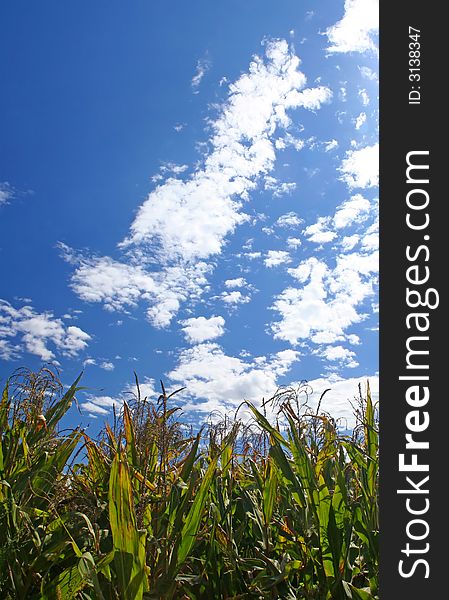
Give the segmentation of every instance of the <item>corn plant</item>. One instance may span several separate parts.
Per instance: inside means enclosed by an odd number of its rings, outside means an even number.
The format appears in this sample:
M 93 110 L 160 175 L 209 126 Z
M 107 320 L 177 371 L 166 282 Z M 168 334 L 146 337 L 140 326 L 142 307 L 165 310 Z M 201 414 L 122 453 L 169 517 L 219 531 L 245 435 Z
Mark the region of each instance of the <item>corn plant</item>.
M 128 401 L 96 441 L 81 431 L 57 432 L 58 423 L 74 401 L 79 380 L 64 394 L 60 394 L 49 372 L 22 377 L 18 401 L 7 384 L 0 406 L 0 596 L 6 598 L 162 600 L 169 599 L 316 599 L 320 600 L 371 599 L 378 598 L 378 433 L 376 413 L 368 386 L 364 398 L 360 397 L 356 426 L 351 435 L 341 435 L 332 416 L 298 401 L 298 391 L 282 390 L 271 399 L 271 418 L 267 417 L 268 401 L 259 408 L 246 402 L 251 419 L 215 421 L 195 434 L 184 428 L 164 386 L 157 401 L 142 397 L 136 377 L 136 397 Z M 83 459 L 75 463 L 74 454 Z

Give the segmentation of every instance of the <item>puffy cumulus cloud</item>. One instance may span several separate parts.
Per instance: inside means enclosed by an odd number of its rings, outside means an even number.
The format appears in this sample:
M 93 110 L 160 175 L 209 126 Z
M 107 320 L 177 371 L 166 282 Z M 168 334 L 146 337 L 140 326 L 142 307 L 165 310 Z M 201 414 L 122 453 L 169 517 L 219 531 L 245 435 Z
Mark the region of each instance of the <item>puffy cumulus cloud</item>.
M 228 305 L 235 305 L 242 304 L 250 302 L 250 296 L 242 294 L 242 291 L 235 290 L 230 292 L 224 291 L 219 297 Z
M 279 227 L 284 228 L 297 228 L 305 221 L 294 212 L 290 212 L 280 216 L 277 220 L 275 224 Z
M 80 298 L 88 302 L 102 302 L 108 310 L 122 309 L 128 306 L 136 306 L 140 299 L 148 298 L 157 291 L 157 284 L 154 278 L 139 265 L 130 265 L 116 261 L 109 257 L 100 257 L 81 261 L 71 280 L 71 287 Z
M 339 239 L 339 244 L 345 253 L 346 252 L 352 250 L 359 242 L 360 241 L 360 237 L 358 234 L 354 234 L 350 236 L 344 236 L 340 241 Z
M 336 363 L 340 369 L 341 367 L 354 368 L 360 364 L 355 360 L 355 353 L 352 351 L 340 345 L 335 346 L 326 346 L 318 351 L 318 354 L 324 358 L 328 361 Z
M 325 377 L 313 379 L 307 382 L 310 390 L 308 404 L 312 409 L 316 409 L 321 395 L 326 389 L 330 389 L 323 397 L 320 406 L 320 410 L 330 413 L 336 419 L 340 419 L 339 425 L 344 428 L 350 428 L 354 427 L 356 423 L 353 408 L 356 405 L 359 394 L 359 384 L 361 388 L 362 396 L 366 396 L 367 384 L 369 383 L 372 399 L 375 404 L 379 399 L 379 377 L 375 372 L 361 377 L 356 377 L 344 378 L 335 374 L 330 374 Z
M 175 260 L 189 262 L 220 253 L 226 236 L 233 232 L 236 226 L 248 220 L 248 216 L 240 212 L 241 202 L 232 199 L 233 192 L 244 192 L 243 181 L 231 180 L 218 170 L 207 175 L 203 172 L 195 174 L 192 179 L 185 181 L 171 179 L 156 188 L 151 194 L 149 199 L 140 207 L 137 217 L 132 226 L 133 234 L 132 242 L 139 245 L 145 242 L 153 246 L 157 252 L 160 260 L 164 262 Z M 126 241 L 124 247 L 129 245 Z
M 316 223 L 309 226 L 304 229 L 303 234 L 310 241 L 319 244 L 327 243 L 333 241 L 337 234 L 329 229 L 330 223 L 330 217 L 319 217 Z
M 73 357 L 77 355 L 86 348 L 91 336 L 77 326 L 67 326 L 62 319 L 56 317 L 50 312 L 38 313 L 30 306 L 24 306 L 20 308 L 15 308 L 8 302 L 0 299 L 0 356 L 6 360 L 15 358 L 25 351 L 35 355 L 44 361 L 55 361 L 56 356 L 55 352 L 59 353 L 64 356 Z
M 296 183 L 292 182 L 280 182 L 275 178 L 271 176 L 266 176 L 264 189 L 273 193 L 273 197 L 278 198 L 282 196 L 290 193 L 296 189 Z
M 337 256 L 335 267 L 331 269 L 325 262 L 312 257 L 302 262 L 296 268 L 288 269 L 289 274 L 302 286 L 298 287 L 289 286 L 277 296 L 271 309 L 279 313 L 281 319 L 271 324 L 271 329 L 275 338 L 287 341 L 295 346 L 302 342 L 307 341 L 317 344 L 332 344 L 338 341 L 348 340 L 346 330 L 355 323 L 359 323 L 366 318 L 366 314 L 358 312 L 357 308 L 368 298 L 374 296 L 374 287 L 377 282 L 378 262 L 378 251 L 365 254 L 354 252 Z
M 364 221 L 368 218 L 371 208 L 370 202 L 360 194 L 356 194 L 338 206 L 333 219 L 334 226 L 338 229 L 344 228 L 355 223 L 360 223 Z
M 168 375 L 171 381 L 186 386 L 186 395 L 193 400 L 188 401 L 183 407 L 183 411 L 197 411 L 204 413 L 234 411 L 244 399 L 258 403 L 264 398 L 268 398 L 276 392 L 278 385 L 278 378 L 286 374 L 294 363 L 299 360 L 299 352 L 290 349 L 279 352 L 269 357 L 258 357 L 250 361 L 246 361 L 241 358 L 227 355 L 217 343 L 204 343 L 182 351 L 177 366 Z
M 359 150 L 350 150 L 346 152 L 346 157 L 343 161 L 339 170 L 342 174 L 341 178 L 347 185 L 350 189 L 359 188 L 366 188 L 373 187 L 378 185 L 379 171 L 379 146 L 377 143 L 371 146 L 367 146 Z
M 195 318 L 191 318 L 181 321 L 182 329 L 183 332 L 187 341 L 195 344 L 218 338 L 224 334 L 225 319 L 220 316 L 215 316 L 208 318 L 201 316 Z
M 303 230 L 303 235 L 311 242 L 322 244 L 334 241 L 339 233 L 339 230 L 353 226 L 359 226 L 369 219 L 372 219 L 378 205 L 369 203 L 371 202 L 360 194 L 355 194 L 346 200 L 337 207 L 334 216 L 319 217 L 317 221 Z M 361 233 L 355 233 L 350 236 L 345 236 L 337 242 L 345 251 L 353 249 L 361 240 L 363 250 L 371 250 L 376 248 L 376 240 L 378 229 L 375 221 Z
M 328 52 L 337 53 L 377 51 L 376 40 L 379 29 L 379 4 L 378 0 L 345 0 L 345 10 L 343 18 L 334 25 L 328 28 L 325 33 L 329 41 Z
M 361 241 L 362 249 L 366 251 L 369 251 L 377 249 L 379 245 L 379 241 L 378 224 L 375 224 L 373 227 L 369 228 L 364 236 L 363 236 Z
M 264 262 L 265 266 L 269 268 L 292 262 L 291 261 L 290 253 L 286 251 L 268 250 Z
M 136 307 L 141 300 L 151 305 L 147 308 L 147 317 L 152 324 L 157 327 L 164 327 L 168 325 L 173 317 L 179 310 L 181 303 L 189 298 L 194 299 L 199 297 L 207 283 L 206 275 L 212 267 L 201 262 L 183 267 L 179 265 L 167 266 L 164 270 L 150 272 L 147 266 L 116 261 L 109 257 L 87 258 L 79 257 L 77 267 L 71 279 L 71 288 L 82 299 L 88 302 L 101 302 L 107 310 L 123 310 Z M 72 264 L 76 261 L 72 254 Z
M 290 146 L 294 148 L 295 150 L 299 151 L 303 149 L 305 144 L 303 140 L 294 136 L 290 132 L 286 132 L 285 136 L 277 138 L 275 141 L 275 145 L 276 149 L 282 150 Z
M 126 254 L 122 262 L 108 258 L 75 258 L 65 251 L 66 259 L 77 265 L 71 283 L 73 289 L 83 300 L 103 303 L 106 309 L 121 310 L 134 307 L 141 299 L 148 304 L 147 316 L 155 326 L 166 326 L 178 311 L 182 302 L 197 297 L 207 284 L 206 276 L 212 268 L 211 259 L 221 254 L 228 237 L 240 225 L 249 220 L 242 208 L 252 192 L 272 171 L 276 157 L 275 137 L 292 124 L 288 112 L 295 109 L 318 110 L 322 104 L 331 100 L 332 92 L 324 86 L 306 88 L 306 76 L 299 70 L 299 59 L 292 51 L 285 40 L 273 40 L 265 44 L 265 57 L 254 56 L 246 73 L 229 86 L 229 92 L 215 119 L 208 122 L 211 135 L 207 145 L 210 150 L 204 157 L 203 163 L 182 180 L 172 177 L 169 173 L 178 173 L 170 166 L 168 178 L 154 188 L 140 207 L 131 225 L 129 234 L 118 246 Z M 280 191 L 288 191 L 293 186 L 277 182 Z
M 243 287 L 247 285 L 245 278 L 241 277 L 240 278 L 230 279 L 225 281 L 224 284 L 226 288 L 230 289 L 238 287 Z

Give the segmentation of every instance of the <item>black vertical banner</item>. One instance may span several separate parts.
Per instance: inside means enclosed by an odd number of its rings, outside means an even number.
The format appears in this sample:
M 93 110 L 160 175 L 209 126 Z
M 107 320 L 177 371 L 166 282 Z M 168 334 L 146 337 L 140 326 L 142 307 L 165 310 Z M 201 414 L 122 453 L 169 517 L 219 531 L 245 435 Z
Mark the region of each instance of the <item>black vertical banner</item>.
M 380 7 L 380 243 L 381 250 L 380 323 L 380 590 L 380 600 L 403 598 L 407 600 L 449 597 L 445 584 L 449 534 L 449 506 L 446 483 L 449 457 L 448 383 L 449 365 L 446 341 L 449 330 L 445 281 L 449 256 L 448 195 L 442 183 L 449 152 L 445 147 L 449 107 L 445 95 L 447 75 L 444 20 L 435 3 L 412 1 L 394 3 L 383 0 Z

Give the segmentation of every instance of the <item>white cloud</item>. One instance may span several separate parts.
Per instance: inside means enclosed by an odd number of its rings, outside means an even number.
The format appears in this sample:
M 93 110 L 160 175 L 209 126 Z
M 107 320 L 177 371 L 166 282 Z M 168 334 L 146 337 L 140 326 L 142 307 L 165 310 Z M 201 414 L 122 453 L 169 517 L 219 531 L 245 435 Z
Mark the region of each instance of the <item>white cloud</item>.
M 270 357 L 258 357 L 247 363 L 241 358 L 226 355 L 220 346 L 215 343 L 204 343 L 182 351 L 177 366 L 168 375 L 170 380 L 186 386 L 186 395 L 193 400 L 183 406 L 184 411 L 199 411 L 203 413 L 209 413 L 216 410 L 223 412 L 236 409 L 243 400 L 249 400 L 259 404 L 263 398 L 270 398 L 276 391 L 278 386 L 277 379 L 288 372 L 291 367 L 299 358 L 299 353 L 290 349 L 279 352 Z
M 131 236 L 123 243 L 125 247 L 146 242 L 158 242 L 163 257 L 193 260 L 219 253 L 225 237 L 247 218 L 241 211 L 241 201 L 247 199 L 249 191 L 254 188 L 257 178 L 268 173 L 273 167 L 275 156 L 274 147 L 270 139 L 278 127 L 286 127 L 291 123 L 286 110 L 300 107 L 309 108 L 309 95 L 316 100 L 316 108 L 329 99 L 331 94 L 327 87 L 298 91 L 305 86 L 306 78 L 298 69 L 299 59 L 290 52 L 285 40 L 268 43 L 266 50 L 266 62 L 256 56 L 250 66 L 250 72 L 242 75 L 239 80 L 229 86 L 230 94 L 217 120 L 210 123 L 214 134 L 210 140 L 212 151 L 205 161 L 204 167 L 193 174 L 188 181 L 170 180 L 155 189 L 140 208 L 131 228 Z
M 343 237 L 339 242 L 344 252 L 352 250 L 355 246 L 356 246 L 360 239 L 360 237 L 357 233 L 352 235 Z
M 264 261 L 265 266 L 269 268 L 283 264 L 291 262 L 291 258 L 288 252 L 285 251 L 269 250 Z
M 337 209 L 333 218 L 333 224 L 338 229 L 344 228 L 354 223 L 360 223 L 367 219 L 371 208 L 370 202 L 360 194 L 356 194 L 349 199 L 343 202 Z
M 203 262 L 192 265 L 168 267 L 162 271 L 149 273 L 142 265 L 131 265 L 115 261 L 109 257 L 88 259 L 79 258 L 79 265 L 72 277 L 71 287 L 80 298 L 88 302 L 102 302 L 107 310 L 121 310 L 136 307 L 139 301 L 145 301 L 151 305 L 147 310 L 147 317 L 152 324 L 157 327 L 166 327 L 180 308 L 180 304 L 188 298 L 194 299 L 200 296 L 207 282 L 206 275 L 211 268 Z
M 14 197 L 14 191 L 13 189 L 8 182 L 0 182 L 0 206 L 8 204 L 10 200 Z
M 359 130 L 363 125 L 366 122 L 367 118 L 366 113 L 362 112 L 356 117 L 355 122 L 355 126 L 356 130 Z
M 300 239 L 299 238 L 289 237 L 286 241 L 289 248 L 295 249 L 301 246 L 302 243 Z
M 357 188 L 366 188 L 373 187 L 378 185 L 379 169 L 379 146 L 377 143 L 371 146 L 367 146 L 359 150 L 351 150 L 346 152 L 346 158 L 342 161 L 342 165 L 339 169 L 342 174 L 341 179 L 347 184 L 350 189 Z
M 330 222 L 330 217 L 319 217 L 316 223 L 309 226 L 304 229 L 303 235 L 307 237 L 309 241 L 319 244 L 328 243 L 334 240 L 336 236 L 336 232 L 329 230 Z
M 224 334 L 225 319 L 220 316 L 215 316 L 208 318 L 200 316 L 200 317 L 187 319 L 180 322 L 186 339 L 189 343 L 200 343 L 220 337 Z
M 336 419 L 342 419 L 341 426 L 351 428 L 355 426 L 355 419 L 352 406 L 356 404 L 355 400 L 358 396 L 358 386 L 361 385 L 362 395 L 366 395 L 366 384 L 369 382 L 373 402 L 377 402 L 379 398 L 379 379 L 378 375 L 373 373 L 369 375 L 347 378 L 343 378 L 335 374 L 331 374 L 325 377 L 309 380 L 308 383 L 312 391 L 308 403 L 312 409 L 316 409 L 321 395 L 326 389 L 331 389 L 323 396 L 319 410 L 330 413 Z
M 377 249 L 379 245 L 379 223 L 377 219 L 366 231 L 362 238 L 361 243 L 363 251 L 371 251 Z
M 337 140 L 333 139 L 332 140 L 325 142 L 324 143 L 325 148 L 325 152 L 328 152 L 334 149 L 338 148 L 339 145 Z
M 291 98 L 296 104 L 310 110 L 316 110 L 320 109 L 322 104 L 330 102 L 332 98 L 332 93 L 330 89 L 324 86 L 317 86 L 319 87 L 306 89 L 301 92 L 295 91 L 291 92 Z
M 370 101 L 369 96 L 366 89 L 363 89 L 359 90 L 358 94 L 364 107 L 368 105 Z
M 112 410 L 114 406 L 119 409 L 122 407 L 123 401 L 119 399 L 108 396 L 88 396 L 88 399 L 80 404 L 81 409 L 97 415 L 105 416 L 109 415 Z
M 174 163 L 168 162 L 169 163 L 165 163 L 160 167 L 160 171 L 164 174 L 171 174 L 178 175 L 183 173 L 188 169 L 188 165 L 184 164 L 183 165 L 179 165 Z
M 336 346 L 326 346 L 321 350 L 319 351 L 319 355 L 329 361 L 338 363 L 339 367 L 354 368 L 360 364 L 355 360 L 355 353 L 352 351 L 340 345 Z
M 288 111 L 299 108 L 316 110 L 333 96 L 327 87 L 306 88 L 306 77 L 299 69 L 299 58 L 292 53 L 285 40 L 266 42 L 265 57 L 254 57 L 247 72 L 229 86 L 229 95 L 219 110 L 217 118 L 208 122 L 212 134 L 208 142 L 209 154 L 205 154 L 203 163 L 184 180 L 170 177 L 154 189 L 140 207 L 131 226 L 129 236 L 118 246 L 127 254 L 122 262 L 109 258 L 72 258 L 66 251 L 66 258 L 78 266 L 72 278 L 72 288 L 83 300 L 102 303 L 109 310 L 132 308 L 141 300 L 148 303 L 147 316 L 155 326 L 166 326 L 178 311 L 182 302 L 198 297 L 207 283 L 206 277 L 214 265 L 204 262 L 221 253 L 229 235 L 249 218 L 242 209 L 250 194 L 273 169 L 276 156 L 274 140 L 278 130 L 288 128 L 291 123 Z
M 103 302 L 108 310 L 118 310 L 128 306 L 136 306 L 141 298 L 146 298 L 157 292 L 157 284 L 154 278 L 140 266 L 129 265 L 115 261 L 108 257 L 97 258 L 82 261 L 72 278 L 71 287 L 80 298 L 88 302 Z
M 239 278 L 231 279 L 225 281 L 224 284 L 226 288 L 230 289 L 238 287 L 243 287 L 247 285 L 247 284 L 246 280 L 242 277 Z
M 361 66 L 363 67 L 359 67 L 362 77 L 370 81 L 376 81 L 378 80 L 378 76 L 377 72 L 376 72 L 370 68 L 365 66 Z
M 296 228 L 300 226 L 304 221 L 303 219 L 298 216 L 295 212 L 289 212 L 279 217 L 276 222 L 276 225 L 283 228 Z
M 302 287 L 289 287 L 279 294 L 271 308 L 280 314 L 281 320 L 270 325 L 275 338 L 287 341 L 294 346 L 306 339 L 316 344 L 330 344 L 347 339 L 346 330 L 352 325 L 365 319 L 366 315 L 357 311 L 358 306 L 374 294 L 374 286 L 377 282 L 378 262 L 378 251 L 367 254 L 355 253 L 337 255 L 335 267 L 332 269 L 324 262 L 312 257 L 300 263 L 296 268 L 287 270 Z
M 295 150 L 299 151 L 303 149 L 305 144 L 303 140 L 294 136 L 288 131 L 283 137 L 280 137 L 275 140 L 275 145 L 276 149 L 282 150 L 290 146 L 292 146 Z
M 273 197 L 278 198 L 282 196 L 290 193 L 296 189 L 296 183 L 292 182 L 280 182 L 275 178 L 271 176 L 267 176 L 265 179 L 265 190 L 273 192 Z
M 244 256 L 250 260 L 253 260 L 261 257 L 262 256 L 261 252 L 257 251 L 253 252 L 249 252 L 244 254 Z
M 89 357 L 83 361 L 83 367 L 85 367 L 91 365 L 96 365 L 97 363 L 95 359 L 91 357 Z
M 251 300 L 250 296 L 246 296 L 239 291 L 235 290 L 231 292 L 222 292 L 220 297 L 226 304 L 230 305 L 234 305 L 247 303 Z
M 345 12 L 343 18 L 334 25 L 328 28 L 325 33 L 327 35 L 330 45 L 327 49 L 330 52 L 337 52 L 339 53 L 376 51 L 376 39 L 379 29 L 379 5 L 378 0 L 345 0 Z
M 114 370 L 115 366 L 112 362 L 108 361 L 102 361 L 99 366 L 100 366 L 100 368 L 106 371 L 110 371 Z
M 135 383 L 133 384 L 127 384 L 116 397 L 105 395 L 103 396 L 87 395 L 86 400 L 80 403 L 81 409 L 89 413 L 89 416 L 99 416 L 108 417 L 111 413 L 114 407 L 119 414 L 125 401 L 129 404 L 137 395 L 137 388 Z M 155 380 L 146 377 L 143 381 L 139 381 L 140 394 L 142 399 L 146 397 L 154 401 L 158 398 L 159 394 L 155 388 Z
M 197 62 L 195 74 L 192 79 L 191 82 L 192 89 L 194 90 L 194 93 L 198 93 L 198 88 L 202 80 L 205 75 L 209 70 L 211 66 L 210 60 L 206 59 L 199 59 Z
M 55 352 L 48 347 L 50 343 L 55 350 L 64 356 L 74 357 L 86 348 L 91 336 L 78 327 L 74 326 L 66 326 L 62 319 L 56 317 L 50 312 L 38 313 L 30 306 L 26 306 L 16 309 L 8 302 L 0 299 L 0 342 L 0 355 L 6 360 L 14 358 L 25 351 L 35 355 L 44 361 L 54 361 L 56 357 Z M 16 340 L 11 345 L 10 340 Z

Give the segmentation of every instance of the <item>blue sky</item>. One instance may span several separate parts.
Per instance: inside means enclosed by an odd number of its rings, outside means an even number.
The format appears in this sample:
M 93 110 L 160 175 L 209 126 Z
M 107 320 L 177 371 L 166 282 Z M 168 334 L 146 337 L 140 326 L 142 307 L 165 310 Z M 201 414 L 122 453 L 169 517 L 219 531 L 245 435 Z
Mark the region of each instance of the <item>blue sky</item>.
M 370 0 L 190 2 L 49 2 L 4 1 L 0 8 L 0 44 L 2 93 L 0 97 L 0 259 L 2 267 L 0 294 L 0 376 L 4 379 L 18 366 L 37 368 L 45 362 L 57 364 L 67 385 L 83 370 L 85 390 L 77 396 L 83 414 L 73 409 L 70 419 L 96 430 L 133 388 L 133 369 L 138 373 L 144 392 L 154 396 L 161 378 L 169 389 L 186 385 L 178 400 L 188 421 L 198 423 L 214 410 L 233 411 L 245 398 L 256 402 L 273 394 L 278 386 L 308 380 L 313 388 L 312 404 L 328 386 L 325 408 L 337 417 L 349 418 L 358 383 L 368 380 L 377 395 L 378 385 L 378 2 Z

